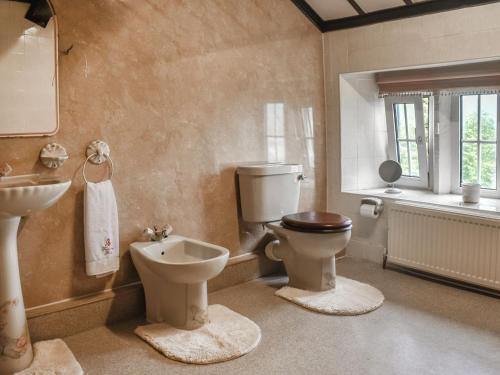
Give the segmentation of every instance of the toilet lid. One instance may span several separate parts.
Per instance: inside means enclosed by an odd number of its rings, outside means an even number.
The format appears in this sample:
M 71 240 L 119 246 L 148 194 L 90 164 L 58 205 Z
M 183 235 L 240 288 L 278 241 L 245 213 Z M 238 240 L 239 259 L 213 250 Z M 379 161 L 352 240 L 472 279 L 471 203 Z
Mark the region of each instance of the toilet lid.
M 287 215 L 282 218 L 282 223 L 291 229 L 295 229 L 305 231 L 344 231 L 350 229 L 352 225 L 351 219 L 339 214 L 327 212 L 311 211 L 307 212 L 303 212 Z

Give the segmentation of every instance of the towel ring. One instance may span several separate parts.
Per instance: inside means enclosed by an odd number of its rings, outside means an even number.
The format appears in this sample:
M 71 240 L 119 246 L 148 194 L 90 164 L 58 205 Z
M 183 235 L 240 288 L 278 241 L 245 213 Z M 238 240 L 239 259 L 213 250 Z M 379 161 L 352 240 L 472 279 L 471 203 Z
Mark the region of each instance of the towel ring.
M 109 166 L 109 180 L 113 177 L 114 166 L 111 158 L 110 157 L 110 149 L 107 143 L 99 140 L 94 140 L 96 141 L 91 142 L 87 148 L 86 153 L 87 157 L 84 163 L 82 171 L 84 180 L 87 184 L 89 182 L 86 177 L 85 172 L 87 164 L 89 161 L 94 164 L 99 165 L 103 164 L 104 162 L 108 162 Z

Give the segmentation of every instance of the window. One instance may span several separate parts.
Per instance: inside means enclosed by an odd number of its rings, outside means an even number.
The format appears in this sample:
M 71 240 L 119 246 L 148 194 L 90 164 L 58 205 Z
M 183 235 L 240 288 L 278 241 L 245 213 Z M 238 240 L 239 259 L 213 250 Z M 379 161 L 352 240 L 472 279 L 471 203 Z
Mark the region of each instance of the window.
M 498 138 L 497 130 L 498 120 L 498 111 L 499 95 L 462 95 L 460 101 L 460 187 L 464 183 L 480 183 L 482 189 L 493 191 L 497 190 L 498 184 L 497 146 Z
M 393 105 L 395 128 L 397 155 L 398 160 L 402 166 L 403 176 L 412 177 L 420 177 L 417 146 L 416 133 L 415 108 L 414 104 L 401 103 L 397 103 Z
M 429 158 L 430 158 L 430 154 L 429 150 L 430 144 L 430 138 L 429 134 L 430 128 L 430 121 L 431 115 L 430 111 L 431 107 L 431 98 L 428 96 L 426 96 L 422 98 L 423 110 L 423 116 L 425 135 L 426 153 L 428 157 Z
M 498 125 L 500 121 L 500 95 L 492 94 L 468 95 L 436 97 L 431 102 L 431 97 L 401 96 L 386 97 L 385 101 L 389 148 L 389 157 L 401 164 L 403 175 L 398 183 L 403 186 L 423 188 L 429 188 L 436 191 L 449 191 L 460 194 L 463 183 L 481 183 L 482 196 L 491 196 L 500 197 L 500 182 L 498 136 Z M 436 103 L 440 112 L 435 135 L 429 129 L 432 103 Z M 433 159 L 429 155 L 433 155 L 437 163 L 433 168 L 434 182 L 429 186 L 429 171 L 428 160 Z
M 428 188 L 427 146 L 428 130 L 429 117 L 427 111 L 424 122 L 424 101 L 422 97 L 415 97 L 411 96 L 405 97 L 385 97 L 386 114 L 389 142 L 389 155 L 391 159 L 396 160 L 401 164 L 403 177 L 401 179 L 400 184 L 408 186 Z M 426 109 L 428 112 L 429 105 L 428 98 L 426 98 Z

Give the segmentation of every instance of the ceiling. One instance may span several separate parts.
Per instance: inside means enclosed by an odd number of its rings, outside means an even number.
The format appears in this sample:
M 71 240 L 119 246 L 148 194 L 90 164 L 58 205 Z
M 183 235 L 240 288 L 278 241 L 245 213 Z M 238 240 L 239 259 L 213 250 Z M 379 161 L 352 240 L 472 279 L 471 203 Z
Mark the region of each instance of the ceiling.
M 330 31 L 360 26 L 392 20 L 439 12 L 500 1 L 500 0 L 290 0 L 323 32 Z

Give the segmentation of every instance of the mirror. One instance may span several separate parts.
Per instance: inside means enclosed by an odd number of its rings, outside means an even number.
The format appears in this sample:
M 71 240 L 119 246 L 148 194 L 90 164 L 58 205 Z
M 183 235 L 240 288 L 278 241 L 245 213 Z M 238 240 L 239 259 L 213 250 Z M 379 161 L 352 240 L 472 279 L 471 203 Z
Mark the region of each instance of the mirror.
M 0 137 L 54 135 L 58 129 L 58 89 L 57 66 L 57 21 L 50 3 L 46 0 L 0 0 Z
M 385 190 L 385 193 L 394 194 L 401 193 L 401 190 L 394 187 L 394 183 L 401 177 L 402 173 L 402 168 L 400 164 L 396 161 L 392 160 L 387 160 L 382 162 L 379 168 L 379 174 L 382 180 L 390 184 L 389 188 Z

